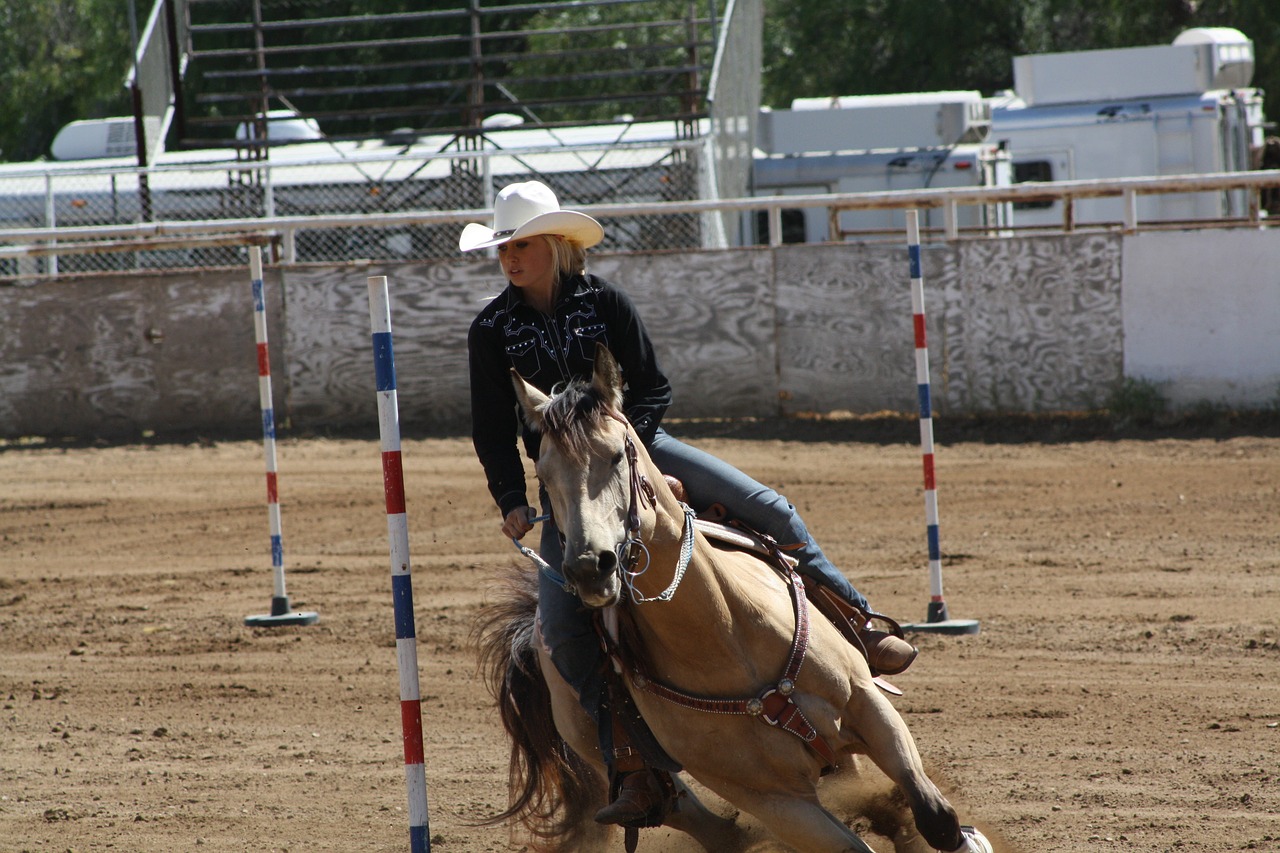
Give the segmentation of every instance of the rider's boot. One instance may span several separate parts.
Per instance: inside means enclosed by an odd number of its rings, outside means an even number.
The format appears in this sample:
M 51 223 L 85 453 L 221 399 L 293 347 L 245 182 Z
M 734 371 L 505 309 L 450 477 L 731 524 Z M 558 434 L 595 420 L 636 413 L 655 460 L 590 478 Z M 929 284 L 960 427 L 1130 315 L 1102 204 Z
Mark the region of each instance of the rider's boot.
M 594 819 L 597 823 L 625 826 L 649 826 L 656 819 L 659 826 L 662 821 L 656 817 L 663 807 L 664 795 L 663 787 L 656 774 L 663 772 L 649 768 L 644 768 L 637 770 L 620 772 L 612 788 L 616 793 L 616 798 L 597 812 Z
M 898 623 L 888 617 L 864 610 L 812 578 L 806 577 L 804 581 L 810 599 L 865 656 L 874 675 L 896 675 L 906 670 L 918 655 L 918 650 L 906 640 Z M 873 626 L 877 621 L 883 623 L 889 630 L 880 630 Z
M 612 720 L 613 742 L 613 759 L 610 789 L 610 802 L 595 814 L 595 822 L 630 827 L 645 827 L 660 826 L 675 806 L 675 790 L 670 773 L 647 765 L 640 751 L 633 746 L 631 738 L 623 724 L 614 716 Z

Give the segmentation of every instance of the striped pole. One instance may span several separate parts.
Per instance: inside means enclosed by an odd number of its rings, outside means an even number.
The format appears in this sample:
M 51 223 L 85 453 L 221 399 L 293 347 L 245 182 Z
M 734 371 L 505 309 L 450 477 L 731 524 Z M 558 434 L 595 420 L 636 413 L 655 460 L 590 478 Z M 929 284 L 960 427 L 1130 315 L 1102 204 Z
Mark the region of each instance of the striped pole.
M 388 534 L 401 705 L 401 714 L 410 828 L 410 847 L 413 853 L 430 850 L 424 752 L 410 559 L 404 491 L 395 367 L 391 329 L 387 276 L 372 276 L 367 279 L 374 360 Z
M 979 623 L 973 620 L 950 620 L 943 592 L 937 493 L 935 472 L 929 361 L 927 344 L 919 221 L 918 210 L 906 210 L 906 220 L 913 318 L 916 376 L 924 482 L 926 526 L 930 583 L 930 597 L 925 624 L 902 626 L 907 629 L 955 633 L 978 633 Z
M 274 587 L 270 614 L 251 615 L 245 618 L 245 625 L 257 627 L 271 627 L 287 625 L 311 625 L 319 620 L 316 612 L 296 612 L 291 609 L 285 586 L 281 521 L 278 493 L 275 423 L 271 382 L 261 250 L 259 245 L 250 245 L 248 249 L 254 310 L 259 380 L 259 393 L 263 432 L 271 556 L 273 571 Z

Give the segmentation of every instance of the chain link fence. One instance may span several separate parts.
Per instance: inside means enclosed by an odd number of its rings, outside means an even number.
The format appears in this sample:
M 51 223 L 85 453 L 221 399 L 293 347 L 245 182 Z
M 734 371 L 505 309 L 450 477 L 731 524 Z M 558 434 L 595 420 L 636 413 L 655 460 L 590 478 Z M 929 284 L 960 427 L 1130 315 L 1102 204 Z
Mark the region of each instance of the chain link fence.
M 29 240 L 46 242 L 40 254 L 0 258 L 0 277 L 21 277 L 83 272 L 217 267 L 243 264 L 242 249 L 230 245 L 144 251 L 112 243 L 109 228 L 99 237 L 76 242 L 99 242 L 98 251 L 55 252 L 59 233 L 74 228 L 157 222 L 196 222 L 288 217 L 489 209 L 498 190 L 512 181 L 539 179 L 554 188 L 564 207 L 698 199 L 700 147 L 665 124 L 660 128 L 629 125 L 592 129 L 598 142 L 573 141 L 547 130 L 489 134 L 475 150 L 457 150 L 456 140 L 427 140 L 397 149 L 370 143 L 309 144 L 274 149 L 270 161 L 170 162 L 145 170 L 125 167 L 89 169 L 71 164 L 39 163 L 0 168 L 0 229 L 53 229 Z M 429 260 L 456 256 L 458 228 L 454 225 L 375 226 L 299 230 L 292 246 L 278 248 L 296 263 L 372 260 Z M 700 217 L 694 214 L 624 216 L 606 222 L 606 251 L 690 248 L 704 245 Z M 652 138 L 626 141 L 644 130 Z

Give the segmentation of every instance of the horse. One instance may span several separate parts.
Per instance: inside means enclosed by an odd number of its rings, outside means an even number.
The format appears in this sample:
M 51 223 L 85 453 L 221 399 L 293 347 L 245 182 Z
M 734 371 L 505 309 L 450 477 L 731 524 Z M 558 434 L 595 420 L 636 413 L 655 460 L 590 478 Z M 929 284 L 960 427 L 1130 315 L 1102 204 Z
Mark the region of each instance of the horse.
M 692 511 L 679 501 L 622 412 L 622 379 L 613 357 L 601 346 L 591 382 L 575 381 L 549 395 L 512 374 L 525 419 L 543 436 L 536 467 L 565 543 L 562 577 L 586 606 L 612 613 L 633 652 L 620 674 L 627 691 L 662 748 L 699 784 L 755 819 L 777 839 L 805 853 L 874 853 L 873 849 L 820 802 L 819 777 L 836 766 L 867 755 L 904 796 L 914 823 L 893 836 L 896 850 L 992 853 L 990 842 L 972 826 L 962 826 L 955 811 L 928 775 L 906 724 L 875 682 L 865 659 L 828 620 L 809 618 L 802 584 L 792 570 L 749 551 L 717 547 L 694 525 Z M 526 587 L 495 608 L 482 629 L 482 659 L 511 741 L 511 806 L 491 822 L 517 819 L 550 850 L 604 849 L 610 829 L 589 821 L 607 792 L 595 727 L 538 642 L 533 590 Z M 678 806 L 666 823 L 689 834 L 707 850 L 728 851 L 744 843 L 741 828 L 707 809 L 677 774 Z

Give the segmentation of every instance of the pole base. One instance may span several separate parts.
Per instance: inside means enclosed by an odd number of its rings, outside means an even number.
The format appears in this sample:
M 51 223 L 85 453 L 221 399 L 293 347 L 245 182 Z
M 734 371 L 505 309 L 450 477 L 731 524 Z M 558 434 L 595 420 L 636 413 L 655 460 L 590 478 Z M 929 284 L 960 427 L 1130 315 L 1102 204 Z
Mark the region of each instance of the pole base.
M 319 617 L 317 613 L 293 611 L 290 606 L 288 597 L 272 596 L 272 610 L 270 614 L 251 615 L 245 618 L 244 624 L 253 627 L 271 627 L 295 625 L 308 625 L 315 624 Z
M 266 614 L 254 615 L 245 617 L 244 624 L 251 627 L 273 627 L 295 625 L 311 625 L 318 622 L 319 617 L 317 612 L 291 611 L 281 615 Z
M 924 633 L 935 633 L 955 635 L 978 634 L 981 626 L 977 620 L 950 619 L 945 601 L 930 601 L 925 623 L 904 624 L 900 626 L 905 631 Z
M 980 630 L 979 620 L 955 619 L 942 620 L 944 621 L 906 624 L 900 626 L 904 632 L 949 634 L 950 635 L 977 635 Z

